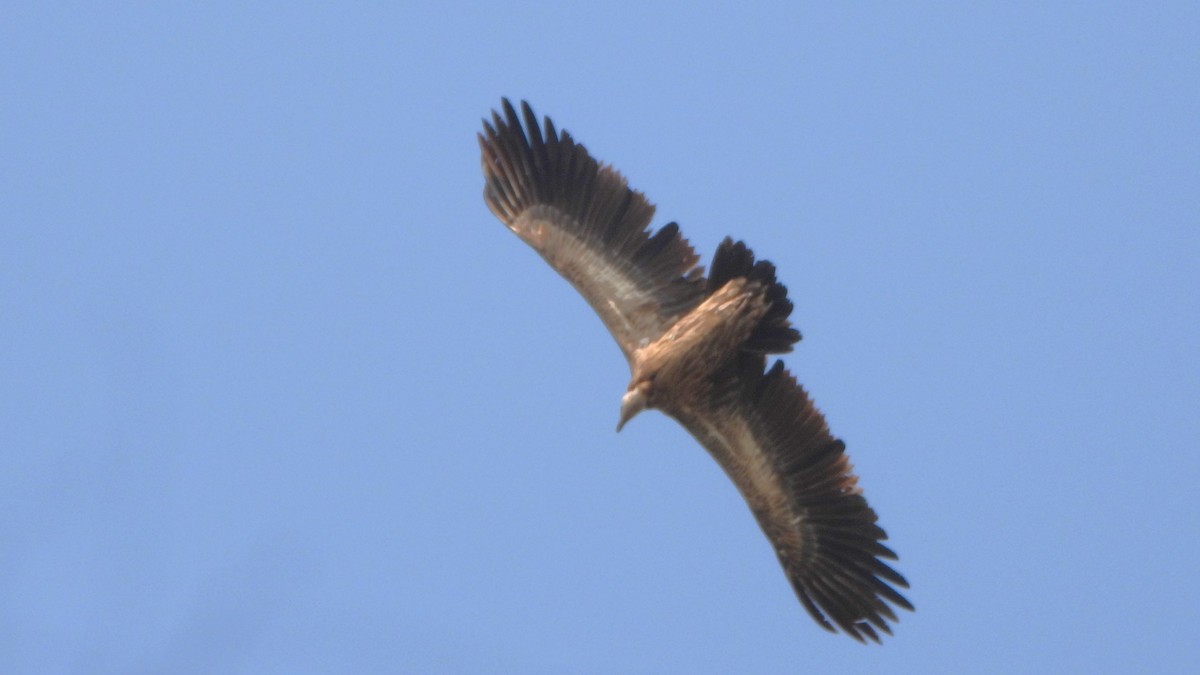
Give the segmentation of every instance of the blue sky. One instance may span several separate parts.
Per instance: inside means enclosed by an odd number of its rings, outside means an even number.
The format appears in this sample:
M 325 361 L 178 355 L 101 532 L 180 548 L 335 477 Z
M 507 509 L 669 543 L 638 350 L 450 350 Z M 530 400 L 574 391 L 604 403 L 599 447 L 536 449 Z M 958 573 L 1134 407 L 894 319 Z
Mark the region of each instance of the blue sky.
M 4 673 L 687 672 L 1185 672 L 1199 659 L 1200 367 L 1200 11 L 1194 3 L 930 3 L 694 5 L 616 2 L 599 7 L 482 3 L 321 7 L 310 3 L 6 6 L 0 14 L 0 665 Z M 804 613 L 737 492 L 697 444 L 665 416 L 645 415 L 613 434 L 628 371 L 618 349 L 582 300 L 484 208 L 475 132 L 502 95 L 530 100 L 658 204 L 657 226 L 676 219 L 705 260 L 728 233 L 778 265 L 805 339 L 787 360 L 844 440 L 911 584 L 915 606 L 881 648 L 821 632 Z

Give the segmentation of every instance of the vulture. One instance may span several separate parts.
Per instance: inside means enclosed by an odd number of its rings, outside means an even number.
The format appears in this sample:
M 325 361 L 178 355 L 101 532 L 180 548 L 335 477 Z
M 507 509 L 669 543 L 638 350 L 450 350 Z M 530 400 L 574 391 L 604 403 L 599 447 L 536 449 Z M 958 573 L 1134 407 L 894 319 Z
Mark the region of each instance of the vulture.
M 891 605 L 912 611 L 913 607 L 896 588 L 908 588 L 908 581 L 883 560 L 896 560 L 896 554 L 882 543 L 887 536 L 864 497 L 841 441 L 832 435 L 821 412 L 778 358 L 767 368 L 768 355 L 789 353 L 801 336 L 788 320 L 793 307 L 772 263 L 758 259 L 744 243 L 727 238 L 718 246 L 706 277 L 697 256 L 674 221 L 653 232 L 649 226 L 654 208 L 642 193 L 631 189 L 621 174 L 592 157 L 586 148 L 546 117 L 542 127 L 527 102 L 519 115 L 507 98 L 502 100 L 503 116 L 495 110 L 479 136 L 485 180 L 484 198 L 492 213 L 573 285 L 601 318 L 629 362 L 632 377 L 620 403 L 618 431 L 639 412 L 654 408 L 677 420 L 707 450 L 734 483 L 769 540 L 798 599 L 816 622 L 830 632 L 842 631 L 860 642 L 877 641 L 898 618 Z

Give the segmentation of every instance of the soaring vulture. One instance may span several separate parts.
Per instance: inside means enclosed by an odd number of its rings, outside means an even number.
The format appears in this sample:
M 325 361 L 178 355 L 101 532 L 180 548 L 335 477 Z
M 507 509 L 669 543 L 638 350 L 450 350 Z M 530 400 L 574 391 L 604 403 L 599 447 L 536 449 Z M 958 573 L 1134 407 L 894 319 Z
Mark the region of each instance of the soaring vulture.
M 861 492 L 841 441 L 832 436 L 824 418 L 780 360 L 767 369 L 767 355 L 788 353 L 801 336 L 788 320 L 793 307 L 770 262 L 756 259 L 746 244 L 726 238 L 717 248 L 707 279 L 696 254 L 673 222 L 652 233 L 648 227 L 655 208 L 614 169 L 599 162 L 547 117 L 542 131 L 530 106 L 523 102 L 521 118 L 507 99 L 479 136 L 485 180 L 484 197 L 491 211 L 577 289 L 602 319 L 630 363 L 632 378 L 621 402 L 618 430 L 641 410 L 656 408 L 681 423 L 710 453 L 735 484 L 770 541 L 799 600 L 816 622 L 832 633 L 839 629 L 861 642 L 890 632 L 897 615 L 889 605 L 914 609 L 895 587 L 907 588 L 907 581 L 882 560 L 897 557 L 882 541 L 888 538 Z

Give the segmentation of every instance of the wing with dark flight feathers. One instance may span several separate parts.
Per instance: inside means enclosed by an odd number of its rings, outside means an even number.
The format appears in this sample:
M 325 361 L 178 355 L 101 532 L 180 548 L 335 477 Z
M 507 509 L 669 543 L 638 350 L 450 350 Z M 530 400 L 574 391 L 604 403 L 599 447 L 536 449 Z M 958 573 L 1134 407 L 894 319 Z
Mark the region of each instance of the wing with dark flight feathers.
M 879 641 L 879 632 L 891 634 L 889 623 L 898 620 L 889 603 L 911 611 L 912 605 L 895 588 L 908 588 L 906 580 L 883 561 L 897 558 L 882 542 L 887 536 L 858 487 L 842 441 L 831 437 L 823 417 L 780 361 L 770 370 L 738 379 L 728 400 L 712 408 L 664 410 L 678 421 L 711 453 L 737 486 L 772 545 L 797 597 L 816 622 L 834 633 L 839 629 L 860 641 Z
M 776 280 L 774 266 L 766 261 L 758 261 L 744 244 L 726 239 L 719 247 L 711 266 L 709 294 L 733 278 L 744 277 L 761 285 L 773 304 L 709 400 L 683 407 L 664 409 L 700 441 L 736 484 L 774 548 L 786 574 L 802 604 L 819 624 L 831 631 L 840 629 L 856 639 L 879 641 L 879 632 L 891 634 L 888 622 L 897 618 L 889 604 L 911 610 L 912 606 L 895 588 L 909 586 L 904 578 L 881 560 L 897 558 L 882 542 L 887 536 L 857 485 L 843 442 L 831 435 L 823 415 L 779 360 L 765 374 L 766 354 L 787 352 L 799 337 L 788 320 L 792 307 L 786 288 Z
M 486 181 L 484 197 L 492 212 L 568 280 L 597 312 L 627 357 L 637 348 L 662 335 L 678 317 L 690 311 L 704 294 L 704 282 L 697 256 L 673 222 L 651 234 L 647 229 L 655 209 L 640 192 L 631 190 L 620 173 L 594 159 L 565 132 L 558 132 L 547 117 L 543 134 L 528 103 L 521 102 L 525 126 L 507 99 L 502 102 L 504 117 L 495 112 L 479 138 Z

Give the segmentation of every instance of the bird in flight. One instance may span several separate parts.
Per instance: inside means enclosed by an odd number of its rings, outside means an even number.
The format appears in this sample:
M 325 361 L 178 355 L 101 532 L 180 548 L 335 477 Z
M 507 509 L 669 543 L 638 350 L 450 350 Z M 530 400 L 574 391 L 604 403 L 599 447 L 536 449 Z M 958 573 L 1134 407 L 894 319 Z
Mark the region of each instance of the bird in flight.
M 597 161 L 565 131 L 558 131 L 547 116 L 542 129 L 529 104 L 522 101 L 520 117 L 507 98 L 502 100 L 503 115 L 495 111 L 479 136 L 485 180 L 484 199 L 492 212 L 574 286 L 601 318 L 629 362 L 632 378 L 621 400 L 618 430 L 642 410 L 656 409 L 675 419 L 701 443 L 736 485 L 771 544 L 799 600 L 817 623 L 831 632 L 842 631 L 861 642 L 878 640 L 898 618 L 890 605 L 910 610 L 914 607 L 895 588 L 908 588 L 907 580 L 886 563 L 897 555 L 881 542 L 888 538 L 859 488 L 842 441 L 832 436 L 822 414 L 779 359 L 767 368 L 768 355 L 789 353 L 801 336 L 788 320 L 793 308 L 771 262 L 757 259 L 744 243 L 727 238 L 718 246 L 706 278 L 698 257 L 673 221 L 655 232 L 648 228 L 655 208 L 614 169 Z

